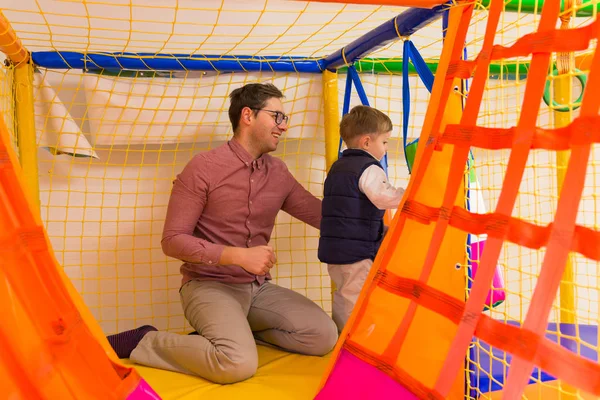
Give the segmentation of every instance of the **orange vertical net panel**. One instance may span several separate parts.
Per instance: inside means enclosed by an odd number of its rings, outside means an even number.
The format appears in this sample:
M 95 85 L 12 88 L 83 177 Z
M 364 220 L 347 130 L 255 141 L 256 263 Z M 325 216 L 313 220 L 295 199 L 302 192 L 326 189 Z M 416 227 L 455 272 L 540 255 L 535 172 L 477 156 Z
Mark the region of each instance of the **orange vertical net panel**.
M 382 252 L 378 255 L 368 288 L 364 291 L 336 354 L 346 351 L 390 376 L 420 398 L 462 398 L 454 389 L 464 367 L 464 357 L 474 336 L 511 355 L 512 360 L 503 395 L 507 400 L 521 397 L 534 365 L 585 393 L 600 396 L 600 365 L 544 337 L 551 307 L 556 295 L 569 252 L 575 252 L 594 261 L 599 261 L 600 231 L 576 224 L 591 148 L 600 139 L 598 86 L 600 55 L 594 53 L 580 113 L 569 126 L 555 129 L 541 128 L 536 125 L 552 53 L 582 51 L 590 48 L 590 42 L 600 34 L 598 19 L 575 29 L 555 30 L 560 10 L 560 1 L 546 1 L 537 30 L 520 38 L 510 46 L 494 44 L 503 10 L 503 2 L 494 0 L 491 5 L 481 48 L 474 60 L 461 61 L 461 53 L 474 8 L 473 4 L 465 3 L 453 9 L 458 26 L 449 30 L 422 133 L 415 167 L 408 190 Z M 484 304 L 503 246 L 506 242 L 532 249 L 546 248 L 539 277 L 522 327 L 496 320 L 483 313 Z M 556 151 L 569 149 L 572 153 L 553 222 L 545 227 L 512 215 L 530 152 L 534 150 Z M 492 61 L 532 56 L 521 110 L 516 126 L 499 128 L 477 126 Z M 471 147 L 489 150 L 511 150 L 499 199 L 494 211 L 486 214 L 468 212 L 458 200 L 464 193 L 463 180 L 465 167 Z M 449 292 L 448 285 L 438 285 L 436 279 L 448 266 L 451 259 L 443 247 L 455 230 L 476 234 L 487 234 L 488 239 L 473 286 L 466 301 Z M 443 125 L 456 78 L 469 79 L 473 79 L 460 123 Z M 431 163 L 443 153 L 447 153 L 448 176 L 438 201 L 430 198 L 428 183 L 434 174 Z M 430 230 L 426 236 L 419 236 L 420 225 Z
M 127 397 L 140 383 L 140 376 L 131 368 L 127 368 L 115 363 L 107 357 L 107 344 L 63 272 L 59 269 L 40 218 L 35 212 L 23 184 L 22 172 L 13 148 L 9 128 L 0 114 L 0 228 L 0 303 L 4 305 L 0 309 L 3 322 L 0 332 L 0 385 L 2 392 L 12 398 L 21 395 L 28 399 L 47 398 L 73 399 L 90 398 L 117 399 Z

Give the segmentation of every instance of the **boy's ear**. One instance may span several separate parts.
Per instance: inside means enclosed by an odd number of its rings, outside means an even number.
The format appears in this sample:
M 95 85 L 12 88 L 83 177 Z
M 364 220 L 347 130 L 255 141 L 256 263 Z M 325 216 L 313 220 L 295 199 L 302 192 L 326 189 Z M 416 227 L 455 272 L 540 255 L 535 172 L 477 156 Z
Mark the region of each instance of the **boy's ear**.
M 370 139 L 369 135 L 364 135 L 359 139 L 359 143 L 361 147 L 368 147 L 370 143 Z

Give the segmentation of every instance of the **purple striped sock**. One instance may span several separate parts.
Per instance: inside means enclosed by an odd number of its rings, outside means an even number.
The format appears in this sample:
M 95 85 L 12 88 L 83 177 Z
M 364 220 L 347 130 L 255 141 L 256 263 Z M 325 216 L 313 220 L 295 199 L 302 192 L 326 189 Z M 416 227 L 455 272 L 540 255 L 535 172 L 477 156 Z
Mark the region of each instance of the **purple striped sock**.
M 145 325 L 135 329 L 108 336 L 106 336 L 111 346 L 117 354 L 119 358 L 129 358 L 131 353 L 147 333 L 153 331 L 158 331 L 155 327 L 149 325 Z

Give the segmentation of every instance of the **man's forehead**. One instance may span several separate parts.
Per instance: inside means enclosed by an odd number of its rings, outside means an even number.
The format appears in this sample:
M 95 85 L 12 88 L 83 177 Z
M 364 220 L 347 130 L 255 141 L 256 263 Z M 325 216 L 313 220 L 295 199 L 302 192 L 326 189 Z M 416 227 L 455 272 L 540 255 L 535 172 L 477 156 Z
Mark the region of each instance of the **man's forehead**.
M 266 104 L 268 108 L 274 111 L 282 111 L 283 113 L 283 104 L 281 100 L 275 97 L 273 98 L 268 99 Z

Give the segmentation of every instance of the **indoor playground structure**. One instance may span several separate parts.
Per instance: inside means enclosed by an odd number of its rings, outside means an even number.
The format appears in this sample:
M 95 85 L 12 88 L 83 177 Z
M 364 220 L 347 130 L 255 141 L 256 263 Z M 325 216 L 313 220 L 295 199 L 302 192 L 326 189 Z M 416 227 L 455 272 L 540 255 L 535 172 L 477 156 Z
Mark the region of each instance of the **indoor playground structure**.
M 2 0 L 0 20 L 0 212 L 0 397 L 8 399 L 508 399 L 600 399 L 599 331 L 600 249 L 600 55 L 595 51 L 600 31 L 598 0 L 334 0 L 304 1 L 282 0 Z M 389 229 L 353 313 L 333 352 L 327 357 L 308 357 L 259 346 L 259 370 L 252 379 L 224 387 L 196 377 L 144 367 L 117 358 L 104 336 L 146 324 L 185 335 L 193 330 L 185 321 L 179 300 L 180 262 L 162 254 L 160 240 L 172 181 L 193 155 L 225 143 L 232 135 L 227 114 L 229 92 L 248 82 L 272 82 L 283 90 L 291 125 L 274 156 L 281 158 L 299 182 L 316 196 L 321 196 L 326 172 L 342 151 L 338 127 L 341 116 L 356 104 L 373 105 L 389 115 L 395 127 L 383 165 L 393 185 L 407 187 L 403 201 L 386 218 Z M 271 242 L 278 256 L 273 282 L 302 293 L 330 313 L 332 289 L 326 267 L 317 260 L 318 231 L 283 213 L 278 215 Z

